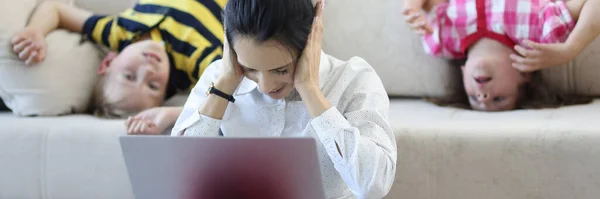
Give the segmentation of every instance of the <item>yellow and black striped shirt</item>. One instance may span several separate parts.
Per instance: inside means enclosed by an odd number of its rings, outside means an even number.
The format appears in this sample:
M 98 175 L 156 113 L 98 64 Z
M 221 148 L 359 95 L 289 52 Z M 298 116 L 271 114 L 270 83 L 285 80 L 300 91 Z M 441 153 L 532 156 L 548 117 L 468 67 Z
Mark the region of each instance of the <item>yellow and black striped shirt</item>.
M 139 40 L 142 35 L 149 34 L 152 40 L 165 42 L 171 68 L 167 92 L 167 99 L 178 91 L 191 89 L 195 84 L 207 66 L 213 61 L 221 58 L 224 35 L 221 14 L 227 0 L 141 0 L 133 7 L 116 16 L 107 16 L 95 15 L 86 20 L 82 33 L 89 39 L 99 44 L 106 46 L 115 51 L 121 51 L 128 45 Z

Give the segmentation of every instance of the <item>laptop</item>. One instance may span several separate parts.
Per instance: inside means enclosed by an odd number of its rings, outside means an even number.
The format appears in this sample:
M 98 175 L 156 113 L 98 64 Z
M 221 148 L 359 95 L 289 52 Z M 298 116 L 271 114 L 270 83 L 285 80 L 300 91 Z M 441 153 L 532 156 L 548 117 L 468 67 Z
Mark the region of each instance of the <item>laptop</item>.
M 134 195 L 138 199 L 167 199 L 244 198 L 313 199 L 324 198 L 318 158 L 316 150 L 316 141 L 312 138 L 233 138 L 217 137 L 213 138 L 199 137 L 143 136 L 124 136 L 120 138 L 121 147 Z

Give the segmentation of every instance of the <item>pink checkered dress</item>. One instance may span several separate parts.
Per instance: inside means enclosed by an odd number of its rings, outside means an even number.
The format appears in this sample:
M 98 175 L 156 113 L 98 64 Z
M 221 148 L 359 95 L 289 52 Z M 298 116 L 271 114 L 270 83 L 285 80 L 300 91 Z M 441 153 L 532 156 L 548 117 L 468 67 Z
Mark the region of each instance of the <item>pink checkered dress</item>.
M 466 58 L 466 50 L 477 41 L 482 38 L 488 38 L 496 40 L 511 47 L 527 39 L 535 42 L 548 43 L 564 42 L 575 26 L 575 22 L 569 12 L 564 1 L 560 0 L 449 0 L 449 2 L 437 6 L 428 16 L 429 21 L 433 28 L 433 33 L 423 36 L 423 43 L 426 52 L 431 55 L 449 58 Z

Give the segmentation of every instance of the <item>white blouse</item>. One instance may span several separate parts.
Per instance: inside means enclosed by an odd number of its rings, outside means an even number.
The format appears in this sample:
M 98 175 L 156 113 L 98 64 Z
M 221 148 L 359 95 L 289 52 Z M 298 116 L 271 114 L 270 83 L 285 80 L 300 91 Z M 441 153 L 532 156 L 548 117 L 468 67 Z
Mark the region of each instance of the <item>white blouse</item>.
M 257 88 L 257 84 L 245 77 L 234 94 L 235 103 L 229 103 L 222 121 L 198 114 L 198 110 L 206 97 L 205 93 L 209 85 L 219 77 L 221 62 L 217 61 L 211 64 L 204 72 L 197 84 L 193 89 L 172 131 L 173 136 L 183 135 L 188 136 L 218 136 L 220 131 L 224 136 L 241 137 L 312 137 L 318 140 L 318 149 L 321 171 L 326 198 L 381 198 L 388 193 L 394 181 L 396 166 L 397 151 L 394 133 L 388 122 L 389 99 L 379 77 L 374 70 L 365 60 L 355 57 L 346 62 L 334 58 L 321 52 L 319 78 L 321 91 L 333 106 L 318 117 L 311 119 L 306 108 L 299 95 L 295 92 L 285 99 L 277 100 L 261 93 Z M 340 151 L 335 147 L 338 143 Z

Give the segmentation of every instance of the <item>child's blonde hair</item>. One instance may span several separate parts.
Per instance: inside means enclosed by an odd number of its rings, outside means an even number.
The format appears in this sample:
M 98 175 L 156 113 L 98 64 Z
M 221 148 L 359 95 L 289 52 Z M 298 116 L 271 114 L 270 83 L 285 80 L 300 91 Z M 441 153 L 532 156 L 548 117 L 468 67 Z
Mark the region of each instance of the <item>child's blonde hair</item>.
M 94 116 L 104 118 L 123 118 L 134 114 L 134 112 L 121 109 L 118 105 L 123 99 L 110 99 L 106 89 L 105 88 L 107 85 L 106 76 L 100 76 L 95 86 L 93 91 L 92 98 L 89 108 L 89 112 L 91 112 Z

